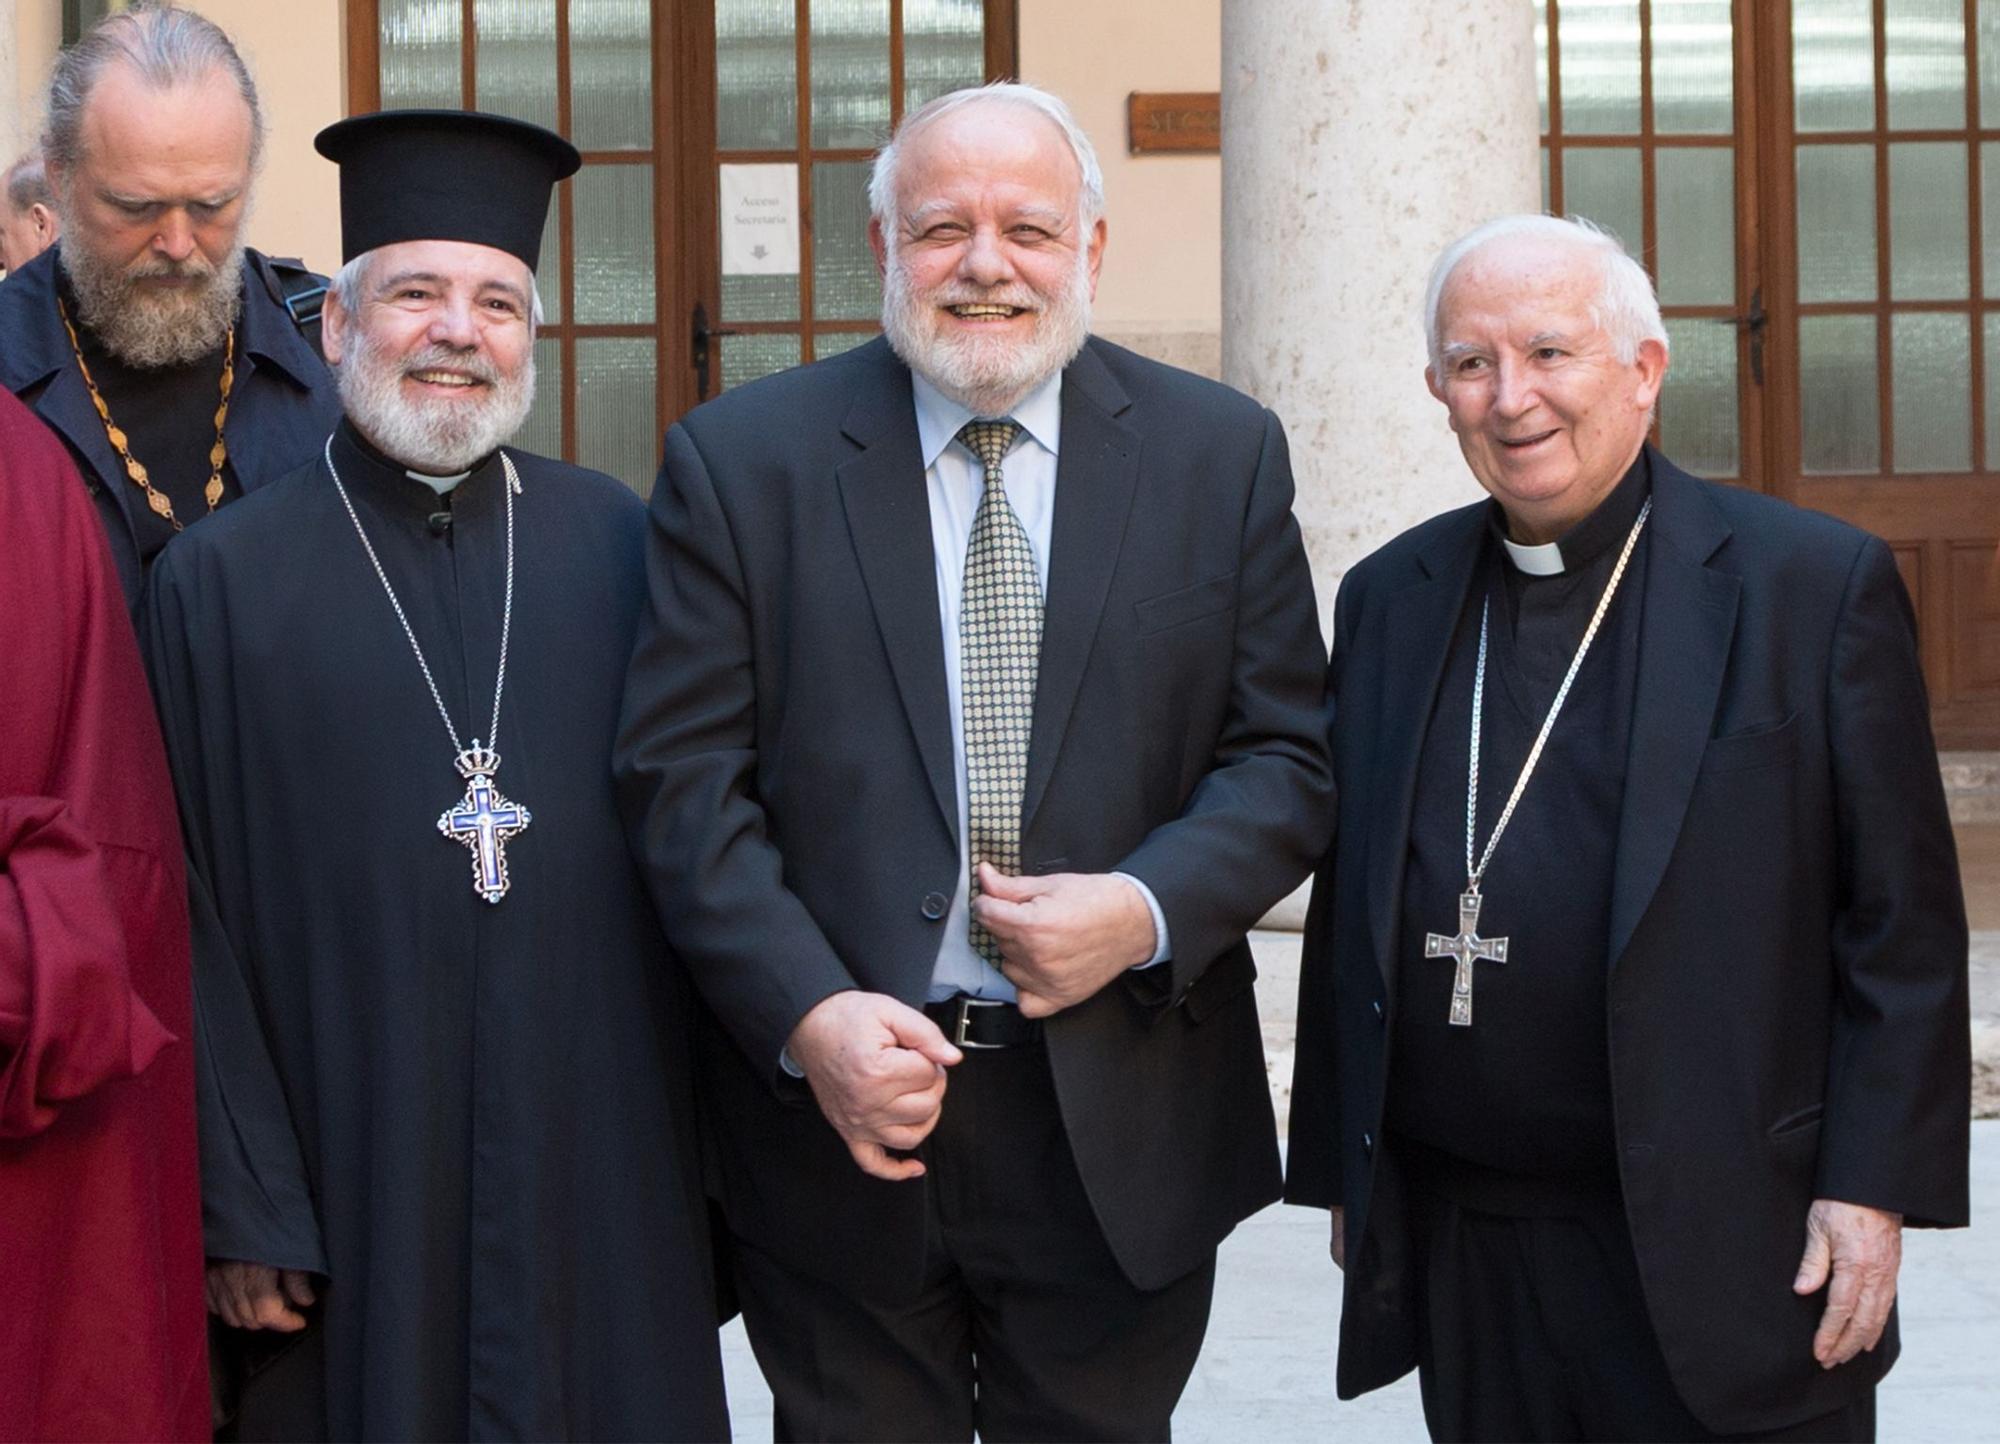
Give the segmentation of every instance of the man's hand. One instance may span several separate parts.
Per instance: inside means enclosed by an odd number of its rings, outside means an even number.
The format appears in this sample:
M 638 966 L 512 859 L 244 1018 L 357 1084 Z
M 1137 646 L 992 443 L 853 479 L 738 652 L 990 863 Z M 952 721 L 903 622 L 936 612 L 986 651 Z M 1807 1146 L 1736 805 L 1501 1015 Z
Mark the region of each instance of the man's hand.
M 316 1298 L 308 1272 L 242 1261 L 217 1259 L 208 1261 L 205 1280 L 207 1308 L 231 1326 L 248 1330 L 268 1329 L 286 1333 L 302 1330 L 308 1322 L 301 1311 L 314 1303 Z
M 857 1165 L 873 1176 L 893 1181 L 921 1177 L 925 1166 L 916 1159 L 891 1157 L 887 1149 L 908 1150 L 917 1147 L 937 1123 L 946 1086 L 945 1068 L 963 1057 L 926 1015 L 886 995 L 845 990 L 823 999 L 796 1025 L 785 1050 L 805 1076 L 825 1117 L 846 1143 Z
M 1016 986 L 1020 1011 L 1029 1018 L 1045 1017 L 1088 999 L 1122 973 L 1149 961 L 1158 947 L 1152 912 L 1137 887 L 1111 874 L 1057 874 L 1035 877 L 1010 877 L 981 862 L 978 873 L 980 894 L 973 902 L 973 913 L 1001 945 L 1003 974 Z
M 1331 1210 L 1332 1221 L 1329 1248 L 1330 1255 L 1336 1267 L 1344 1272 L 1345 1262 L 1344 1207 L 1336 1205 Z
M 1901 1214 L 1825 1199 L 1814 1201 L 1808 1214 L 1806 1246 L 1793 1287 L 1796 1294 L 1807 1296 L 1825 1286 L 1832 1275 L 1826 1307 L 1813 1341 L 1814 1358 L 1829 1370 L 1877 1347 L 1895 1297 L 1901 1253 Z

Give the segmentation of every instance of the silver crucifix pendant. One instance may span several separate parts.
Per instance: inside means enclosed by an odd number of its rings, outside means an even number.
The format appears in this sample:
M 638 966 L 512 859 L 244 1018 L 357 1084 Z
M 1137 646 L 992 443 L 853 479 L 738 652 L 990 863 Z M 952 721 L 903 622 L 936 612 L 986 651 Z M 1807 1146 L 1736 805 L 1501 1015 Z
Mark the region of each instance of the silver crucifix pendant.
M 1506 963 L 1509 938 L 1482 938 L 1477 935 L 1477 926 L 1483 900 L 1476 888 L 1461 894 L 1459 901 L 1459 930 L 1456 936 L 1427 933 L 1425 952 L 1426 958 L 1451 958 L 1456 962 L 1448 1023 L 1455 1026 L 1471 1026 L 1473 1019 L 1473 964 L 1475 959 Z
M 438 830 L 446 837 L 460 841 L 471 849 L 474 890 L 489 904 L 499 904 L 510 886 L 504 843 L 520 834 L 532 821 L 528 809 L 509 802 L 492 782 L 500 762 L 499 755 L 476 740 L 457 757 L 456 766 L 467 782 L 466 797 L 439 817 Z

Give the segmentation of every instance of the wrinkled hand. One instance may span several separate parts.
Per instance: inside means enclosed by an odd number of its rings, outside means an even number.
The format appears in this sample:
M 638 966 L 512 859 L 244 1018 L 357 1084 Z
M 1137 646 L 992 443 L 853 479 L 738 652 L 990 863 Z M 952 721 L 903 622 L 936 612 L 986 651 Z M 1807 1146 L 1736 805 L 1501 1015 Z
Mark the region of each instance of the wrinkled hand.
M 1808 1214 L 1806 1246 L 1793 1287 L 1796 1294 L 1807 1296 L 1830 1284 L 1825 1311 L 1813 1341 L 1814 1356 L 1823 1368 L 1832 1369 L 1878 1344 L 1895 1297 L 1901 1254 L 1901 1214 L 1825 1199 L 1814 1201 Z
M 308 1322 L 301 1311 L 315 1303 L 316 1296 L 308 1272 L 242 1261 L 216 1259 L 207 1264 L 205 1288 L 208 1309 L 233 1327 L 249 1330 L 268 1329 L 285 1333 L 301 1331 Z
M 1330 1256 L 1336 1267 L 1344 1272 L 1345 1264 L 1344 1211 L 1343 1206 L 1334 1206 L 1331 1211 L 1332 1221 L 1329 1248 Z
M 804 1074 L 825 1117 L 845 1141 L 857 1165 L 870 1175 L 892 1181 L 920 1177 L 926 1169 L 918 1159 L 892 1157 L 888 1151 L 916 1148 L 937 1123 L 946 1086 L 945 1068 L 960 1061 L 962 1055 L 926 1015 L 886 995 L 846 990 L 823 999 L 795 1027 L 785 1050 Z
M 1110 874 L 1061 874 L 1012 878 L 981 862 L 978 873 L 980 894 L 973 902 L 973 912 L 999 942 L 1003 959 L 1001 971 L 1017 989 L 1020 1012 L 1031 1018 L 1045 1017 L 1088 999 L 1122 973 L 1151 960 L 1158 942 L 1151 912 L 1136 886 Z

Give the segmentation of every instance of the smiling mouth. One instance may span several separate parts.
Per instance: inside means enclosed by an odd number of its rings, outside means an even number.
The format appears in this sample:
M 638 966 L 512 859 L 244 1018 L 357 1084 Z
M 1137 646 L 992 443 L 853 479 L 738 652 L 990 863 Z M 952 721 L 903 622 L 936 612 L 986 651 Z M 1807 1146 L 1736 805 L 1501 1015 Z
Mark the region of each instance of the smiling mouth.
M 476 378 L 459 373 L 446 371 L 414 371 L 407 374 L 409 379 L 426 384 L 454 388 L 470 388 L 484 384 Z
M 1024 308 L 986 303 L 969 303 L 947 306 L 947 311 L 961 319 L 981 321 L 1011 319 L 1026 312 Z
M 1499 437 L 1498 441 L 1503 448 L 1513 451 L 1527 450 L 1551 438 L 1556 434 L 1554 429 L 1529 436 L 1518 438 Z

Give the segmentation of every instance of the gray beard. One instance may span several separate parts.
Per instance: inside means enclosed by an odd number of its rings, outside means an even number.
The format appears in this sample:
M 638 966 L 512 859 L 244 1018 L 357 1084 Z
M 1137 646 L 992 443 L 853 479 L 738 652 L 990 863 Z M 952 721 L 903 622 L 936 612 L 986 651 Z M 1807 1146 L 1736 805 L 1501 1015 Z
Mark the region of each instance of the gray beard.
M 1063 292 L 1052 298 L 1041 298 L 1034 335 L 1025 343 L 971 336 L 953 339 L 942 337 L 936 307 L 941 292 L 956 295 L 958 288 L 947 286 L 925 295 L 918 295 L 899 256 L 892 248 L 886 268 L 883 308 L 884 332 L 895 354 L 941 393 L 983 417 L 1005 416 L 1026 396 L 1072 361 L 1088 339 L 1090 308 L 1087 252 L 1079 251 L 1077 268 Z M 957 299 L 1015 304 L 1029 295 L 1023 286 L 984 295 L 964 294 Z
M 241 313 L 245 256 L 239 243 L 217 268 L 145 263 L 124 270 L 100 264 L 82 244 L 64 244 L 58 254 L 77 301 L 79 319 L 111 354 L 132 367 L 149 370 L 189 365 L 219 350 Z M 152 292 L 141 284 L 147 276 L 167 273 L 200 275 L 205 278 L 190 288 Z
M 408 358 L 385 357 L 363 330 L 356 327 L 343 362 L 336 368 L 339 393 L 348 418 L 374 446 L 404 466 L 433 476 L 461 473 L 508 441 L 525 422 L 534 400 L 535 370 L 531 348 L 517 376 L 505 379 L 487 363 L 470 363 L 461 355 L 436 347 Z M 400 383 L 407 371 L 447 366 L 476 370 L 494 386 L 488 398 L 477 406 L 445 400 L 432 405 L 410 402 L 400 393 Z

